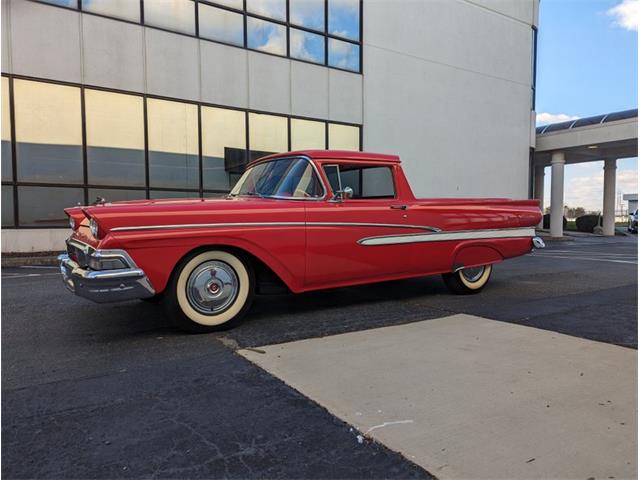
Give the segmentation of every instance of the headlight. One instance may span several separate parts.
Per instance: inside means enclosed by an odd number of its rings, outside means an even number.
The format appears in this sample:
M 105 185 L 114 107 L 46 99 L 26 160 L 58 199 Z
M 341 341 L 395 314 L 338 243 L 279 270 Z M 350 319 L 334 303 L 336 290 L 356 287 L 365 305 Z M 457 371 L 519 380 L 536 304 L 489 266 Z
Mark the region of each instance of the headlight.
M 69 224 L 71 229 L 74 230 L 76 226 L 75 221 L 73 217 L 69 217 Z
M 98 226 L 97 222 L 92 218 L 90 220 L 90 231 L 92 235 L 96 238 L 98 238 L 99 229 Z

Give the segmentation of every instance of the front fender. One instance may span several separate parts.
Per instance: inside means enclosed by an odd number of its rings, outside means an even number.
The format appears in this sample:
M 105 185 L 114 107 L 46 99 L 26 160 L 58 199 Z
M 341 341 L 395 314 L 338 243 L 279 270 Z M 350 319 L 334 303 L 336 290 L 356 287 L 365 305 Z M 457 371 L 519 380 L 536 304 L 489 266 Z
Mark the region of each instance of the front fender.
M 304 281 L 304 230 L 293 227 L 279 232 L 264 231 L 256 232 L 236 232 L 232 235 L 228 232 L 217 232 L 213 234 L 209 231 L 173 231 L 143 232 L 110 234 L 102 243 L 101 248 L 124 248 L 140 268 L 145 271 L 156 292 L 160 293 L 165 289 L 171 274 L 179 261 L 192 251 L 205 247 L 230 247 L 244 251 L 260 260 L 274 272 L 292 292 L 301 291 Z

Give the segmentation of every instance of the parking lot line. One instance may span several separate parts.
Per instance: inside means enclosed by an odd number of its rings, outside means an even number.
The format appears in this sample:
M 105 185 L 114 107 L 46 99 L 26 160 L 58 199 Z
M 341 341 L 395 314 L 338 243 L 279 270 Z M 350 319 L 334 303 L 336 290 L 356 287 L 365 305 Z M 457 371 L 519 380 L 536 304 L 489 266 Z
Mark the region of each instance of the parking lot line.
M 616 258 L 607 258 L 603 257 L 599 258 L 595 257 L 589 257 L 569 255 L 556 255 L 544 253 L 545 254 L 536 254 L 537 257 L 550 258 L 569 259 L 587 261 L 606 262 L 637 265 L 637 261 L 629 260 L 624 260 Z
M 637 478 L 637 350 L 567 336 L 553 332 L 466 315 L 454 315 L 446 318 L 261 347 L 262 354 L 244 350 L 241 354 L 355 427 L 361 436 L 369 437 L 404 455 L 441 479 L 466 478 Z

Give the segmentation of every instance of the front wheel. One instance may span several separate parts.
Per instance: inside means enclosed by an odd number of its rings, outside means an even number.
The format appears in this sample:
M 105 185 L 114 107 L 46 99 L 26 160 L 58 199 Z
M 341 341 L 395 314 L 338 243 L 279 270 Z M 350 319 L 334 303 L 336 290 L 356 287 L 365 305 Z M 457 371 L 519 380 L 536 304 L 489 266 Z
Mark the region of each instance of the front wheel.
M 492 271 L 492 265 L 486 265 L 482 266 L 462 269 L 456 272 L 443 274 L 444 281 L 449 290 L 456 294 L 474 294 L 480 292 L 488 282 Z
M 220 250 L 211 250 L 194 254 L 181 261 L 173 274 L 163 299 L 165 310 L 168 315 L 178 327 L 191 333 L 203 333 L 231 328 L 237 324 L 250 308 L 253 299 L 255 287 L 254 274 L 249 262 L 239 255 Z

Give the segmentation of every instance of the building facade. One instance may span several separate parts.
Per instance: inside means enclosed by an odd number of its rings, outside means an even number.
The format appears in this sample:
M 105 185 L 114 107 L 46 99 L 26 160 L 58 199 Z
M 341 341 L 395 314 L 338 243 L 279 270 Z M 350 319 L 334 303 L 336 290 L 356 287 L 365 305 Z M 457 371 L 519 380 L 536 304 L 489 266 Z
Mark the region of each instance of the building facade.
M 230 189 L 248 161 L 268 153 L 307 148 L 363 150 L 399 154 L 417 196 L 493 196 L 528 197 L 530 188 L 530 149 L 534 142 L 535 42 L 539 0 L 2 0 L 2 251 L 61 250 L 68 231 L 63 207 L 90 203 L 98 196 L 111 200 L 220 195 Z

